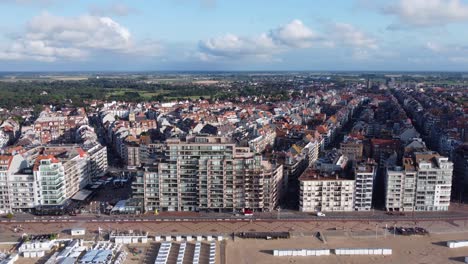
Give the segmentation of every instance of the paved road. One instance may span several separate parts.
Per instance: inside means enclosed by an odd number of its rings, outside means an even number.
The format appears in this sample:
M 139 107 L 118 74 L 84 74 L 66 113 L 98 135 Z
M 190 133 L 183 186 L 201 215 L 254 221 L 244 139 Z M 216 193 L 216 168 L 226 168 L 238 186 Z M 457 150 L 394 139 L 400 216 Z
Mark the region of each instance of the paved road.
M 158 216 L 150 215 L 140 215 L 136 216 L 130 215 L 92 215 L 64 216 L 36 216 L 28 214 L 18 214 L 12 219 L 8 219 L 4 218 L 0 220 L 0 223 L 4 223 L 61 222 L 162 222 L 193 221 L 197 222 L 212 221 L 240 222 L 247 221 L 318 221 L 322 222 L 330 221 L 334 222 L 339 221 L 370 221 L 374 222 L 393 221 L 433 221 L 468 220 L 468 209 L 464 206 L 455 210 L 444 212 L 409 213 L 405 215 L 388 215 L 381 211 L 369 212 L 353 212 L 327 213 L 325 217 L 318 217 L 311 214 L 297 212 L 265 213 L 259 213 L 249 217 L 223 213 L 162 213 Z

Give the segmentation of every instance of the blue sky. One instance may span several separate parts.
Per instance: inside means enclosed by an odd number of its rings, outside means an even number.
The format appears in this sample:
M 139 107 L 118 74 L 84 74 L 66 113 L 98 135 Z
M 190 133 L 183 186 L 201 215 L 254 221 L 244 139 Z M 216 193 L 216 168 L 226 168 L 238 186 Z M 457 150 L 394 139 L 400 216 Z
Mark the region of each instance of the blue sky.
M 46 71 L 115 70 L 119 71 L 198 70 L 418 70 L 468 71 L 468 0 L 296 0 L 290 1 L 268 0 L 131 0 L 0 0 L 0 71 Z

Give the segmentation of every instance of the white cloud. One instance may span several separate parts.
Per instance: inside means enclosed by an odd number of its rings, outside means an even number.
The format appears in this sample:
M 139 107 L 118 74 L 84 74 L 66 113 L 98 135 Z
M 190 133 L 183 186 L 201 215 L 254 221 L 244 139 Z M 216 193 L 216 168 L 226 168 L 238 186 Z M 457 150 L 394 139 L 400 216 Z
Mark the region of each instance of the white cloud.
M 96 52 L 102 51 L 126 54 L 144 52 L 149 56 L 157 54 L 160 49 L 160 45 L 153 41 L 146 41 L 140 44 L 135 42 L 129 30 L 112 19 L 108 17 L 101 17 L 89 15 L 84 15 L 77 17 L 68 17 L 54 16 L 47 13 L 43 13 L 30 21 L 27 26 L 24 34 L 14 39 L 12 45 L 0 52 L 0 59 L 12 59 L 23 60 L 27 59 L 45 61 L 53 61 L 61 59 L 85 59 Z
M 383 13 L 396 16 L 398 20 L 396 24 L 391 25 L 390 29 L 404 28 L 405 26 L 416 27 L 424 27 L 443 26 L 450 23 L 464 22 L 468 21 L 468 5 L 459 0 L 400 0 L 398 4 L 393 5 L 389 5 L 383 8 Z
M 342 46 L 348 46 L 362 50 L 361 53 L 368 49 L 373 50 L 378 49 L 378 43 L 377 39 L 360 30 L 354 26 L 350 24 L 342 23 L 336 23 L 329 25 L 329 28 L 328 28 L 330 40 L 339 44 Z
M 369 57 L 370 55 L 369 51 L 378 49 L 377 39 L 349 24 L 339 23 L 329 24 L 323 33 L 313 31 L 299 20 L 292 20 L 290 23 L 283 25 L 254 37 L 244 37 L 233 34 L 226 34 L 226 35 L 199 42 L 199 52 L 197 57 L 204 61 L 220 58 L 239 58 L 252 57 L 273 60 L 272 56 L 279 53 L 294 49 L 302 49 L 314 47 L 339 49 L 342 48 L 351 48 L 354 57 L 358 58 Z
M 209 55 L 217 57 L 234 57 L 257 56 L 263 56 L 278 52 L 278 48 L 274 42 L 266 34 L 262 34 L 259 36 L 251 38 L 247 37 L 242 37 L 232 34 L 226 34 L 226 35 L 199 42 L 200 51 Z M 202 56 L 205 61 L 211 56 Z
M 226 34 L 226 35 L 199 42 L 199 47 L 201 54 L 197 55 L 204 61 L 222 57 L 227 57 L 231 58 L 252 56 L 263 59 L 272 60 L 271 56 L 291 48 L 303 48 L 310 47 L 315 39 L 318 38 L 317 34 L 307 27 L 299 20 L 294 20 L 287 24 L 271 30 L 267 33 L 263 33 L 253 37 L 245 37 L 232 34 Z
M 285 25 L 283 25 L 275 29 L 270 31 L 269 35 L 273 41 L 277 42 L 278 44 L 282 44 L 288 46 L 301 48 L 310 47 L 313 41 L 319 39 L 318 34 L 314 32 L 303 24 L 302 21 L 296 19 Z

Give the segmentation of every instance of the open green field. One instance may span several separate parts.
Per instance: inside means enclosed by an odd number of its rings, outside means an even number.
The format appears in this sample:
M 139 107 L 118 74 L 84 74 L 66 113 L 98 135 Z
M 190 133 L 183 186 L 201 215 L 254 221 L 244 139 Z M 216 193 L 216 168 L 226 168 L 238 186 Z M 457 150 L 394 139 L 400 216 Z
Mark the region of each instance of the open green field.
M 170 92 L 165 90 L 155 91 L 146 91 L 142 90 L 138 91 L 134 89 L 126 88 L 121 88 L 123 89 L 118 89 L 112 90 L 108 92 L 107 97 L 114 96 L 124 96 L 126 92 L 138 92 L 138 93 L 140 96 L 141 97 L 149 99 L 155 96 L 167 94 Z

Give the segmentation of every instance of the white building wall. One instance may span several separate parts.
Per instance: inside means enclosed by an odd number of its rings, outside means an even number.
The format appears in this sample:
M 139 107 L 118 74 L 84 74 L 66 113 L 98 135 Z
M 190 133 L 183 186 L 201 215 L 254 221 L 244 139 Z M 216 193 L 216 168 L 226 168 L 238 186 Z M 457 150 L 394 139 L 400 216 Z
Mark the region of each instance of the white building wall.
M 323 180 L 316 180 L 302 180 L 300 183 L 300 211 L 304 212 L 323 211 L 353 211 L 354 201 L 354 192 L 355 180 L 340 180 L 342 179 L 335 180 L 331 179 Z
M 354 209 L 357 211 L 370 211 L 372 206 L 373 185 L 375 177 L 375 168 L 370 172 L 356 171 L 355 180 L 355 184 Z

